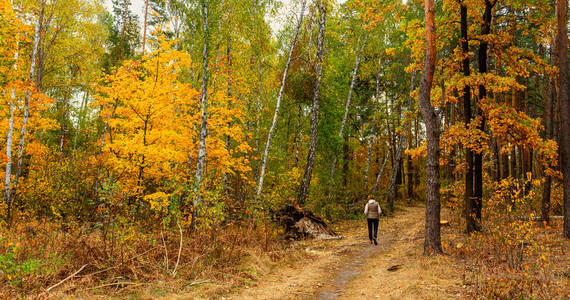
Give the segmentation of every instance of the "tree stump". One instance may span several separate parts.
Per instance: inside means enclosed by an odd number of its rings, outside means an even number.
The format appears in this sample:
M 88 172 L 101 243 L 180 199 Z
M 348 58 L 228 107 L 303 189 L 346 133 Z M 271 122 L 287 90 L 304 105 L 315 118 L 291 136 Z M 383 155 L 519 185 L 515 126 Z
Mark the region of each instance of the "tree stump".
M 288 236 L 294 239 L 310 238 L 323 239 L 338 239 L 341 237 L 325 223 L 320 217 L 316 216 L 313 212 L 306 208 L 299 208 L 292 205 L 289 205 L 275 213 L 276 220 L 285 227 L 285 231 Z

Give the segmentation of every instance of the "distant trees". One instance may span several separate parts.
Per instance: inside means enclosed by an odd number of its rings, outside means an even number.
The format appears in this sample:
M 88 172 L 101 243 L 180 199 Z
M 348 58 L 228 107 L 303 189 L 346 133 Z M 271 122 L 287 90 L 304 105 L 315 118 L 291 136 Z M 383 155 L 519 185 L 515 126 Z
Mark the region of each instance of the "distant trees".
M 267 216 L 267 211 L 292 203 L 307 206 L 331 219 L 355 212 L 364 194 L 371 192 L 391 209 L 406 202 L 426 200 L 426 252 L 441 253 L 438 229 L 440 201 L 461 210 L 469 233 L 484 228 L 488 202 L 504 184 L 522 185 L 524 195 L 541 190 L 541 215 L 547 223 L 551 213 L 566 214 L 565 235 L 569 235 L 567 139 L 567 65 L 566 0 L 525 2 L 506 0 L 453 1 L 417 3 L 386 0 L 311 1 L 295 1 L 290 4 L 301 17 L 272 28 L 274 12 L 282 12 L 275 1 L 148 0 L 144 23 L 132 11 L 130 0 L 116 0 L 109 12 L 96 3 L 85 4 L 74 0 L 17 4 L 2 0 L 0 28 L 0 96 L 6 107 L 0 127 L 6 139 L 1 140 L 4 177 L 2 212 L 4 219 L 21 214 L 64 220 L 103 220 L 115 213 L 127 223 L 166 219 L 190 227 L 200 212 L 203 228 L 232 220 L 258 220 Z M 529 210 L 511 199 L 503 207 L 522 214 Z M 438 15 L 438 41 L 434 41 L 434 15 Z M 440 197 L 439 165 L 445 168 Z M 537 189 L 538 179 L 544 179 L 542 190 Z M 566 199 L 557 199 L 563 189 Z

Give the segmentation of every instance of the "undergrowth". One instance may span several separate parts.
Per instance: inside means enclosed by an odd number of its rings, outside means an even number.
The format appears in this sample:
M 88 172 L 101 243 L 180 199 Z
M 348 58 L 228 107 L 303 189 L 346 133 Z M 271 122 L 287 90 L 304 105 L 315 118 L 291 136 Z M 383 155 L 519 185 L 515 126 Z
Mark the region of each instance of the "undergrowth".
M 149 232 L 137 227 L 114 227 L 110 229 L 79 227 L 63 228 L 59 225 L 35 221 L 7 230 L 4 226 L 0 235 L 0 299 L 21 297 L 74 294 L 126 295 L 133 292 L 131 288 L 154 284 L 160 282 L 162 287 L 152 293 L 159 294 L 184 290 L 203 283 L 214 282 L 224 287 L 218 293 L 226 292 L 233 287 L 250 284 L 263 272 L 255 268 L 263 268 L 285 257 L 290 257 L 295 250 L 289 247 L 277 237 L 277 231 L 270 223 L 258 225 L 251 223 L 228 224 L 206 231 L 194 232 L 181 228 Z
M 540 211 L 541 189 L 541 181 L 528 180 L 524 182 L 509 178 L 496 183 L 486 182 L 490 192 L 484 200 L 482 230 L 464 238 L 463 242 L 459 241 L 444 243 L 447 252 L 463 262 L 464 268 L 463 282 L 474 299 L 568 299 L 570 295 L 570 260 L 569 256 L 570 244 L 561 235 L 561 220 L 552 220 L 549 225 L 542 222 L 536 212 Z M 454 218 L 459 224 L 457 236 L 465 236 L 465 227 L 462 211 L 462 184 L 456 183 L 444 191 L 449 195 L 444 204 L 455 212 Z M 557 203 L 560 199 L 553 197 L 553 212 L 558 214 Z

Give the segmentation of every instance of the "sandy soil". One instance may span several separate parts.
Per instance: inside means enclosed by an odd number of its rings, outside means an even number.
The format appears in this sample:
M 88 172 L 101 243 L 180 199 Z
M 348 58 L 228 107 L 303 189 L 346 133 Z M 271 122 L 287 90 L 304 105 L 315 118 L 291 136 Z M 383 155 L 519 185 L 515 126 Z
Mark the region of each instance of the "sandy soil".
M 364 221 L 351 222 L 338 230 L 344 239 L 332 241 L 313 241 L 307 244 L 305 250 L 311 255 L 308 260 L 276 269 L 263 278 L 254 286 L 239 290 L 222 299 L 445 299 L 462 297 L 461 273 L 453 260 L 446 256 L 436 257 L 427 257 L 423 255 L 423 232 L 425 207 L 418 206 L 404 209 L 391 218 L 380 219 L 378 246 L 370 245 Z M 398 270 L 389 271 L 391 267 Z

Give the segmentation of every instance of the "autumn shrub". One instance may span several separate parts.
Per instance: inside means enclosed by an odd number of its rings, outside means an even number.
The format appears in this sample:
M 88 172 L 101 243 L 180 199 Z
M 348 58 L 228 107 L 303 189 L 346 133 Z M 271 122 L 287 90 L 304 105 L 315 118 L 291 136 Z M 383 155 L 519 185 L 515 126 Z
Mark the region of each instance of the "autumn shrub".
M 18 225 L 10 230 L 2 229 L 0 237 L 0 292 L 0 298 L 12 298 L 18 296 L 31 296 L 46 295 L 46 289 L 55 285 L 80 269 L 75 276 L 54 289 L 49 293 L 80 293 L 93 288 L 102 287 L 94 292 L 107 293 L 109 288 L 121 290 L 132 284 L 150 284 L 157 281 L 170 282 L 169 286 L 163 289 L 174 291 L 196 281 L 203 280 L 230 283 L 235 286 L 252 279 L 257 275 L 248 271 L 243 265 L 261 257 L 268 262 L 278 260 L 289 251 L 278 238 L 277 228 L 266 222 L 266 227 L 251 223 L 229 222 L 215 226 L 203 227 L 201 231 L 192 231 L 182 226 L 171 229 L 163 226 L 159 229 L 150 231 L 147 229 L 126 224 L 115 223 L 102 227 L 77 226 L 63 230 L 58 224 L 34 221 L 24 225 Z
M 544 235 L 542 225 L 536 221 L 536 210 L 532 204 L 540 185 L 540 181 L 532 181 L 530 173 L 526 182 L 509 177 L 496 183 L 484 209 L 485 220 L 483 232 L 473 234 L 472 239 L 476 257 L 475 270 L 475 284 L 474 289 L 476 297 L 488 299 L 550 299 L 559 292 L 553 270 L 553 265 L 550 245 Z M 525 191 L 525 185 L 533 188 Z

